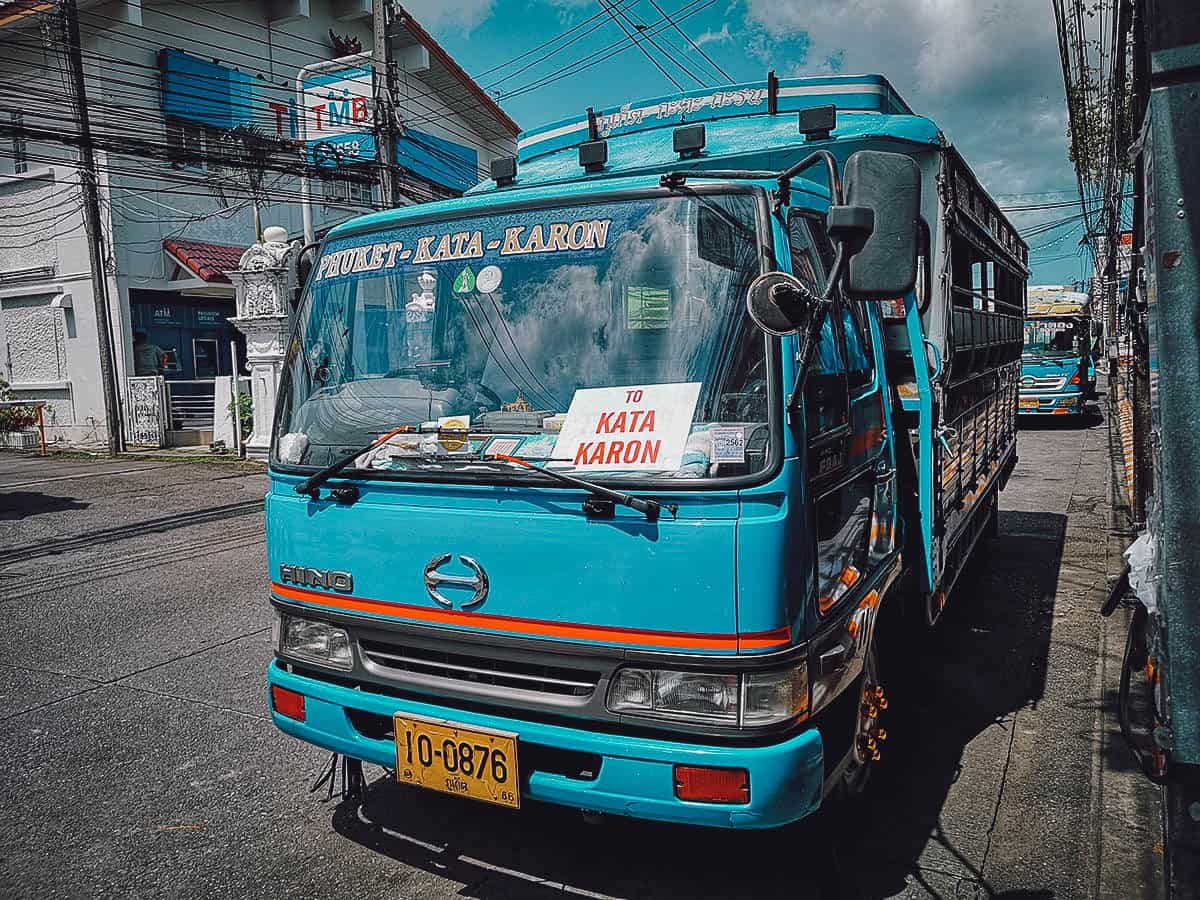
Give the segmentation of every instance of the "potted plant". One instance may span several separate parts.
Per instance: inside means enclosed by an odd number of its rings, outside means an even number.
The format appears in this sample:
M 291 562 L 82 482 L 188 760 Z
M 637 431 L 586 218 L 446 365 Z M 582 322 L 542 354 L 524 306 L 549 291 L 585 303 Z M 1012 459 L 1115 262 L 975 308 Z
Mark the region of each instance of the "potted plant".
M 0 406 L 0 447 L 22 450 L 28 450 L 36 448 L 39 442 L 37 433 L 34 429 L 38 419 L 36 406 L 5 406 Z M 12 402 L 11 390 L 7 381 L 0 379 L 0 401 Z

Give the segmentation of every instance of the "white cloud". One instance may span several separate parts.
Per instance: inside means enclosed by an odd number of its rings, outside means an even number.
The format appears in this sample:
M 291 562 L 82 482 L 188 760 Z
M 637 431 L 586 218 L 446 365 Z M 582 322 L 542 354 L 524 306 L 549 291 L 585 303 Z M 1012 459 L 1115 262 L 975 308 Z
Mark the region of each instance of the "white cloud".
M 732 37 L 728 23 L 726 22 L 719 31 L 706 30 L 698 35 L 694 40 L 695 45 L 702 46 L 711 43 L 722 43 L 730 41 Z
M 958 147 L 989 190 L 1000 194 L 1068 186 L 1074 181 L 1066 155 L 1066 113 L 1052 13 L 1045 0 L 779 0 L 746 0 L 747 25 L 761 30 L 778 49 L 774 65 L 783 72 L 786 67 L 785 43 L 798 39 L 807 41 L 807 60 L 793 74 L 878 72 L 887 76 L 918 113 L 933 118 Z
M 406 0 L 404 7 L 425 29 L 446 28 L 454 28 L 467 33 L 488 18 L 492 11 L 494 0 Z

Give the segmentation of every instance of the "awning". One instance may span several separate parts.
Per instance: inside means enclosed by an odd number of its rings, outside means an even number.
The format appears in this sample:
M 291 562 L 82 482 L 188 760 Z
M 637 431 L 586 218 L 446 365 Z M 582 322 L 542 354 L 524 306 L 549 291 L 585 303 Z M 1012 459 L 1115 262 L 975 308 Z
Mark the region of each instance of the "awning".
M 175 239 L 164 239 L 163 244 L 164 250 L 178 265 L 193 277 L 205 283 L 230 285 L 231 281 L 225 273 L 238 268 L 239 262 L 248 247 Z

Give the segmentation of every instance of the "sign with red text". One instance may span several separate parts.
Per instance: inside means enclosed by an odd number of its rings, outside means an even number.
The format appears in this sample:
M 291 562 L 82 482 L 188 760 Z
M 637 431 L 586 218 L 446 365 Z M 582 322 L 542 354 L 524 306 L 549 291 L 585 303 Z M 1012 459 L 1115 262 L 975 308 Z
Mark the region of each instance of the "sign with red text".
M 582 389 L 574 394 L 552 455 L 555 460 L 582 470 L 674 470 L 680 467 L 701 386 L 699 382 Z

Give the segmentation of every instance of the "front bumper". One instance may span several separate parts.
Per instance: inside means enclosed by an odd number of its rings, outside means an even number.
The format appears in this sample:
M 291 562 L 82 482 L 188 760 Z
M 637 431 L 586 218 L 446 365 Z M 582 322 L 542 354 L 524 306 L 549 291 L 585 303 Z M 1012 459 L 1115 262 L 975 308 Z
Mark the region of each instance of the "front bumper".
M 462 725 L 513 732 L 525 744 L 600 757 L 600 767 L 590 781 L 524 766 L 522 798 L 620 815 L 672 822 L 730 828 L 770 828 L 788 824 L 814 811 L 820 805 L 824 776 L 822 738 L 815 726 L 769 746 L 715 746 L 592 731 L 453 708 L 351 688 L 288 671 L 276 660 L 268 669 L 268 682 L 305 695 L 305 723 L 271 712 L 276 726 L 289 735 L 348 756 L 391 768 L 395 766 L 394 741 L 369 737 L 354 726 L 350 710 L 390 719 L 395 712 L 450 720 Z M 673 767 L 678 764 L 747 768 L 750 774 L 750 801 L 744 805 L 684 802 L 675 797 Z
M 1063 393 L 1019 393 L 1019 402 L 1018 411 L 1019 415 L 1057 415 L 1080 414 L 1085 413 L 1085 405 L 1084 394 L 1078 391 Z

